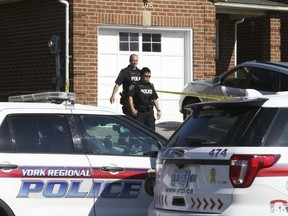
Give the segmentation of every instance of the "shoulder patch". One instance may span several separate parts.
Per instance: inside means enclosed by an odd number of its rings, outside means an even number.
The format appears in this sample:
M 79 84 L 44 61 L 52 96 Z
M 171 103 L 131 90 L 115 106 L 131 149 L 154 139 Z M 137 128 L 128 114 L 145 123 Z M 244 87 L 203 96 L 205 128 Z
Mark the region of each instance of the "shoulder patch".
M 129 90 L 133 90 L 135 86 L 134 84 L 133 84 L 129 86 Z

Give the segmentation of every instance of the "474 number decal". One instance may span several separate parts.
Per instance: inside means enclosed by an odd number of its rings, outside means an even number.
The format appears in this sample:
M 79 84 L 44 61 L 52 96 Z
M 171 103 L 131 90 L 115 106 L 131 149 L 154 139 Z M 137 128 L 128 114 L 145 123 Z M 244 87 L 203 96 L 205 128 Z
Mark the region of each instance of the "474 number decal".
M 209 154 L 211 157 L 226 157 L 227 153 L 227 149 L 214 149 L 210 151 Z

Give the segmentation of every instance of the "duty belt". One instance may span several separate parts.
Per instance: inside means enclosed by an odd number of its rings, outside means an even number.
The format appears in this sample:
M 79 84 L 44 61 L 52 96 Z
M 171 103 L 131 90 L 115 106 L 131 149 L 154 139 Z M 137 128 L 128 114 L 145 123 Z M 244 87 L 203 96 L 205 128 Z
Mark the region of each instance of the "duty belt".
M 136 109 L 141 112 L 144 112 L 149 111 L 153 109 L 153 105 L 148 105 L 150 106 L 136 106 Z

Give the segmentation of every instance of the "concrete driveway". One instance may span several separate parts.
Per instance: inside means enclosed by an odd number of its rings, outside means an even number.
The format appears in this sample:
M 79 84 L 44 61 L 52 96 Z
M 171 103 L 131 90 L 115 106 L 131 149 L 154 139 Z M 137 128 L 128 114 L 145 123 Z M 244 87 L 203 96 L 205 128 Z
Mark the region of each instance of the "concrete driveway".
M 168 122 L 163 122 L 156 124 L 156 132 L 160 133 L 162 135 L 168 139 L 170 138 L 170 137 L 174 132 L 182 123 L 183 122 L 178 122 L 170 121 Z

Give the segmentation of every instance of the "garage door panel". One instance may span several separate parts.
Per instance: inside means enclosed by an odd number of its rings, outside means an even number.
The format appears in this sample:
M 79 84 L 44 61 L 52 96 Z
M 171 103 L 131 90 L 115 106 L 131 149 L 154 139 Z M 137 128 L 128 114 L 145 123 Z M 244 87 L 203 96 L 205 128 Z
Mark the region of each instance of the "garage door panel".
M 167 33 L 163 34 L 162 45 L 162 52 L 165 53 L 166 57 L 167 55 L 178 56 L 183 56 L 184 38 L 184 33 L 178 33 L 172 32 L 174 33 Z
M 122 90 L 122 87 L 119 88 L 119 90 L 115 96 L 115 101 L 112 105 L 110 102 L 110 100 L 109 100 L 114 86 L 114 82 L 111 82 L 111 78 L 103 77 L 101 78 L 101 82 L 98 83 L 98 106 L 101 106 L 110 107 L 121 112 L 122 112 L 122 107 L 120 104 L 120 97 L 119 92 L 123 91 Z
M 118 92 L 115 98 L 115 102 L 112 104 L 110 103 L 110 99 L 109 101 L 112 92 L 112 88 L 110 88 L 109 91 L 104 92 L 106 93 L 103 93 L 104 91 L 99 92 L 98 97 L 98 104 L 96 105 L 103 107 L 103 106 L 105 107 L 109 107 L 116 110 L 121 113 L 122 111 L 122 105 L 120 103 L 120 95 L 119 97 Z
M 173 77 L 183 79 L 184 74 L 183 67 L 183 57 L 169 57 L 165 56 L 164 58 L 163 56 L 163 64 L 162 68 L 163 72 L 163 77 L 167 78 L 171 78 Z
M 115 83 L 113 82 L 111 82 L 111 78 L 109 77 L 101 77 L 101 79 L 99 79 L 98 88 L 98 98 L 101 99 L 105 99 L 109 101 L 112 91 L 113 88 Z M 122 87 L 121 87 L 118 89 L 122 91 Z M 117 98 L 121 96 L 116 95 Z
M 173 77 L 171 78 L 166 78 L 165 81 L 161 82 L 163 83 L 162 86 L 163 90 L 170 91 L 175 91 L 173 92 L 178 91 L 182 91 L 183 87 L 183 85 L 181 83 L 182 79 L 173 78 Z
M 114 31 L 108 30 L 101 30 L 101 34 L 99 34 L 99 38 L 98 49 L 101 50 L 102 53 L 115 53 L 115 47 L 118 48 L 118 35 L 119 33 Z
M 161 91 L 160 89 L 156 89 L 157 93 L 159 97 L 159 99 L 164 100 L 173 100 L 178 106 L 178 102 L 175 102 L 179 100 L 179 95 L 175 94 L 164 93 L 158 92 L 158 90 Z
M 155 90 L 157 88 L 158 89 L 162 88 L 162 83 L 163 79 L 162 81 L 161 77 L 157 77 L 153 76 L 153 71 L 151 74 L 150 82 L 154 84 Z
M 102 76 L 107 77 L 112 77 L 116 79 L 115 75 L 115 71 L 119 70 L 118 69 L 118 63 L 117 65 L 118 60 L 118 56 L 115 54 L 102 54 L 100 55 L 99 56 L 98 73 L 102 75 L 100 76 L 99 77 L 99 83 L 101 80 Z M 128 60 L 126 59 L 127 63 L 128 62 L 127 65 L 129 64 Z
M 151 72 L 151 76 L 154 77 L 161 77 L 162 69 L 161 67 L 162 63 L 162 57 L 158 55 L 152 55 L 146 56 L 148 55 L 142 56 L 145 54 L 142 54 L 141 58 L 141 62 L 139 64 L 139 68 L 146 67 L 150 68 Z
M 180 114 L 178 107 L 174 100 L 162 100 L 161 106 L 162 108 L 162 114 L 161 118 L 165 119 L 165 121 L 178 121 L 183 118 Z
M 108 107 L 115 110 L 120 113 L 122 113 L 122 106 L 117 98 L 113 104 L 110 104 L 109 99 L 108 100 L 103 98 L 102 99 L 98 99 L 98 106 L 101 107 Z M 110 99 L 110 94 L 109 97 Z
M 163 82 L 162 89 L 163 91 L 174 92 L 180 92 L 180 88 L 182 91 L 182 86 L 181 86 L 178 81 L 177 83 L 174 79 L 165 79 L 165 82 Z M 171 99 L 175 100 L 175 104 L 176 102 L 178 106 L 178 102 L 179 96 L 178 94 L 166 93 L 165 94 L 164 93 L 165 97 L 165 98 L 170 99 Z
M 117 77 L 121 69 L 125 68 L 126 67 L 130 64 L 129 62 L 129 58 L 132 53 L 128 52 L 130 53 L 118 55 L 118 62 Z M 137 54 L 139 53 L 134 53 Z M 112 63 L 111 61 L 110 63 Z M 115 63 L 117 63 L 116 61 Z M 114 72 L 115 74 L 115 71 Z

